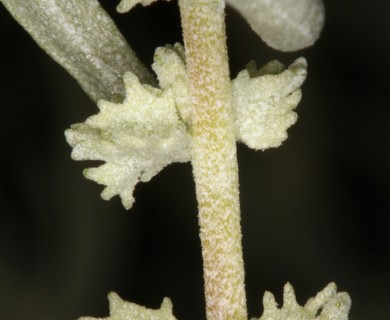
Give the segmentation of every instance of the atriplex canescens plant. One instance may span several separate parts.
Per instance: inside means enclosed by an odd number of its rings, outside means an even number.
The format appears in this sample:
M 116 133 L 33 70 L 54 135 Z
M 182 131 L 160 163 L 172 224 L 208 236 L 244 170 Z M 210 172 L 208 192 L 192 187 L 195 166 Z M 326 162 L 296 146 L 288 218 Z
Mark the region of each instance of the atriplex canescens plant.
M 301 86 L 307 75 L 305 58 L 299 58 L 287 68 L 275 60 L 259 69 L 252 62 L 231 81 L 229 77 L 224 18 L 225 0 L 219 0 L 179 0 L 182 23 L 184 44 L 167 45 L 156 50 L 152 68 L 158 79 L 140 62 L 97 0 L 0 0 L 43 49 L 75 77 L 85 91 L 98 105 L 100 112 L 66 131 L 66 139 L 73 148 L 72 157 L 77 160 L 104 160 L 104 164 L 99 167 L 85 170 L 86 177 L 106 186 L 102 194 L 104 200 L 119 195 L 125 208 L 130 209 L 133 203 L 133 189 L 139 181 L 146 182 L 170 163 L 191 161 L 196 188 L 203 259 L 207 320 L 242 320 L 247 318 L 241 238 L 236 141 L 242 142 L 254 149 L 265 149 L 279 146 L 287 137 L 286 131 L 298 118 L 293 111 L 301 99 Z M 321 0 L 226 0 L 234 8 L 244 17 L 267 44 L 278 50 L 293 51 L 309 46 L 315 42 L 323 26 L 324 10 Z M 278 308 L 273 295 L 267 291 L 263 298 L 264 312 L 260 320 L 300 319 L 305 320 L 347 320 L 351 300 L 347 293 L 337 293 L 335 284 L 331 283 L 302 307 L 297 304 L 291 284 L 285 285 L 283 306 Z M 159 310 L 152 310 L 121 300 L 114 292 L 109 295 L 111 320 L 140 319 L 174 320 L 171 301 L 166 297 Z M 157 0 L 122 0 L 117 8 L 119 12 L 126 12 L 138 3 L 147 5 Z

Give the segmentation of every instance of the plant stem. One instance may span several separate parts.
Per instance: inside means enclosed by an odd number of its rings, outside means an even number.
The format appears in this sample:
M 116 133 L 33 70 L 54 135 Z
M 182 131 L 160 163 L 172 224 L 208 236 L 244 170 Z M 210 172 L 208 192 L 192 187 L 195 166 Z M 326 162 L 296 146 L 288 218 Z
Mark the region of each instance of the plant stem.
M 244 269 L 242 253 L 238 181 L 238 171 L 235 136 L 231 103 L 231 90 L 226 43 L 224 12 L 225 2 L 221 0 L 179 0 L 182 23 L 191 98 L 193 107 L 191 128 L 193 138 L 192 161 L 197 197 L 199 213 L 200 236 L 202 248 L 204 274 L 207 320 L 247 320 L 244 278 Z

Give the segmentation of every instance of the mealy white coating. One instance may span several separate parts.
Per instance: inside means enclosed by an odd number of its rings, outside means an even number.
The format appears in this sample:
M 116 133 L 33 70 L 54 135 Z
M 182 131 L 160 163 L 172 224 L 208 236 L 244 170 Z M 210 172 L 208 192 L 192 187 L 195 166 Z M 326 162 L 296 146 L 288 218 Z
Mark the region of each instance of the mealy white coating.
M 270 46 L 278 50 L 285 51 L 294 51 L 302 49 L 312 45 L 317 40 L 324 25 L 325 11 L 322 0 L 226 0 L 226 2 L 237 10 L 248 22 L 257 34 Z
M 166 166 L 174 162 L 186 162 L 191 160 L 191 101 L 188 91 L 188 81 L 183 48 L 179 43 L 173 46 L 160 47 L 156 50 L 152 67 L 159 81 L 160 89 L 141 84 L 135 75 L 129 71 L 123 78 L 126 89 L 126 97 L 122 104 L 101 100 L 98 104 L 100 113 L 87 119 L 85 123 L 75 124 L 65 133 L 68 143 L 73 147 L 72 158 L 76 160 L 100 160 L 105 162 L 102 166 L 85 170 L 85 177 L 107 186 L 101 196 L 107 200 L 118 194 L 125 208 L 130 208 L 134 202 L 133 191 L 139 181 L 146 182 Z M 292 110 L 299 102 L 301 95 L 300 88 L 306 76 L 306 61 L 300 57 L 287 70 L 276 60 L 258 70 L 251 64 L 232 81 L 232 100 L 236 140 L 243 142 L 253 149 L 263 149 L 279 146 L 287 137 L 286 129 L 296 121 L 296 115 Z
M 206 318 L 212 320 L 222 319 L 231 320 L 247 320 L 241 236 L 238 182 L 238 171 L 233 113 L 231 102 L 231 81 L 229 75 L 228 57 L 226 46 L 224 0 L 179 0 L 187 68 L 189 93 L 191 97 L 191 106 L 192 164 L 198 207 L 198 217 L 202 250 L 206 309 Z
M 283 141 L 287 138 L 287 129 L 297 121 L 297 115 L 292 110 L 297 106 L 301 99 L 301 92 L 300 88 L 306 78 L 307 72 L 307 64 L 305 58 L 299 58 L 287 69 L 281 72 L 282 65 L 275 61 L 268 64 L 259 71 L 260 75 L 250 76 L 255 72 L 252 70 L 242 70 L 233 81 L 232 87 L 233 95 L 233 104 L 235 111 L 235 124 L 237 140 L 241 141 L 248 145 L 250 148 L 263 150 L 268 148 L 280 146 Z
M 116 101 L 123 99 L 125 94 L 122 77 L 126 71 L 130 71 L 137 75 L 142 83 L 155 83 L 152 75 L 138 59 L 107 13 L 103 9 L 97 0 L 7 0 L 0 0 L 15 18 L 30 34 L 39 45 L 55 60 L 61 65 L 78 81 L 85 92 L 96 102 L 101 99 Z
M 348 320 L 348 316 L 351 305 L 351 300 L 348 294 L 344 292 L 337 293 L 337 289 L 334 283 L 329 284 L 313 298 L 310 298 L 304 306 L 301 306 L 297 303 L 293 287 L 288 283 L 284 286 L 283 299 L 283 306 L 279 308 L 274 296 L 269 292 L 265 292 L 263 299 L 263 306 L 264 310 L 261 318 L 251 318 L 251 320 L 285 320 L 289 319 L 298 320 Z M 122 300 L 116 293 L 112 292 L 108 294 L 110 312 L 110 316 L 105 318 L 82 317 L 78 320 L 172 320 L 176 320 L 172 312 L 173 307 L 170 298 L 164 298 L 159 310 L 151 309 L 129 302 Z
M 79 318 L 79 320 L 176 320 L 172 312 L 172 304 L 170 298 L 164 298 L 160 308 L 156 310 L 147 308 L 133 303 L 122 300 L 115 292 L 111 292 L 108 296 L 110 312 L 110 316 L 105 318 L 83 317 Z
M 176 106 L 181 119 L 185 122 L 188 127 L 191 123 L 191 99 L 188 92 L 188 79 L 185 61 L 184 47 L 181 44 L 177 43 L 173 47 L 168 45 L 156 49 L 154 57 L 154 62 L 152 67 L 158 76 L 160 88 L 164 90 L 171 89 L 172 91 Z
M 64 133 L 68 142 L 73 148 L 72 158 L 76 160 L 99 160 L 106 161 L 102 166 L 85 170 L 85 177 L 107 186 L 102 193 L 102 198 L 108 200 L 115 195 L 120 195 L 124 207 L 128 209 L 133 205 L 133 189 L 139 181 L 145 182 L 149 180 L 167 165 L 174 162 L 186 162 L 190 160 L 190 137 L 183 122 L 179 119 L 171 90 L 164 91 L 145 85 L 140 84 L 136 76 L 131 73 L 126 73 L 124 79 L 126 90 L 126 97 L 123 103 L 117 104 L 102 100 L 98 104 L 100 110 L 99 114 L 89 117 L 86 122 L 74 125 Z
M 250 320 L 285 320 L 289 319 L 300 320 L 348 320 L 348 315 L 351 304 L 351 300 L 348 294 L 344 292 L 337 293 L 336 285 L 333 283 L 328 284 L 325 288 L 314 297 L 309 299 L 306 304 L 302 307 L 297 303 L 293 287 L 288 283 L 284 286 L 283 299 L 283 306 L 279 308 L 272 293 L 266 291 L 263 298 L 263 305 L 264 309 L 263 314 L 260 318 L 253 318 Z
M 154 2 L 159 1 L 157 0 L 121 0 L 121 1 L 116 8 L 118 12 L 123 13 L 130 11 L 135 5 L 140 4 L 144 6 L 146 6 L 151 4 Z M 169 0 L 164 0 L 167 1 L 171 1 Z

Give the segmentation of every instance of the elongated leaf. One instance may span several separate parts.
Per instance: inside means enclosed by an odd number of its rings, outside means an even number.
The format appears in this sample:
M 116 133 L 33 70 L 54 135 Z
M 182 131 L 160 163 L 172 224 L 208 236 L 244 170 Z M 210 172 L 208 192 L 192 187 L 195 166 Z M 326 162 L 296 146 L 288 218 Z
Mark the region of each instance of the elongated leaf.
M 15 18 L 30 34 L 39 45 L 55 60 L 60 64 L 77 80 L 88 95 L 95 101 L 102 99 L 113 100 L 119 100 L 124 97 L 125 93 L 122 76 L 127 71 L 131 71 L 144 83 L 153 83 L 153 77 L 138 59 L 117 28 L 112 20 L 96 0 L 0 0 Z

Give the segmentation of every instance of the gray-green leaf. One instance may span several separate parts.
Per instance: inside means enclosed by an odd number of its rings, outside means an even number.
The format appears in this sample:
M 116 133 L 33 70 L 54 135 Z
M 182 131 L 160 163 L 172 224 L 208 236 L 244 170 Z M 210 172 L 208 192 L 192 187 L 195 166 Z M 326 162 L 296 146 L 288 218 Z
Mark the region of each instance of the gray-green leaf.
M 153 83 L 153 76 L 138 59 L 121 34 L 110 17 L 96 0 L 0 0 L 15 18 L 30 34 L 39 45 L 56 61 L 61 65 L 76 79 L 87 94 L 96 102 L 101 99 L 113 101 L 122 99 L 125 93 L 122 76 L 127 71 L 131 71 L 144 83 Z
M 226 0 L 226 2 L 237 10 L 248 22 L 254 30 L 269 46 L 282 51 L 296 51 L 312 45 L 317 39 L 323 27 L 325 14 L 324 6 L 322 0 L 231 0 Z

